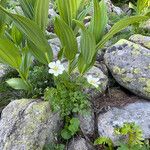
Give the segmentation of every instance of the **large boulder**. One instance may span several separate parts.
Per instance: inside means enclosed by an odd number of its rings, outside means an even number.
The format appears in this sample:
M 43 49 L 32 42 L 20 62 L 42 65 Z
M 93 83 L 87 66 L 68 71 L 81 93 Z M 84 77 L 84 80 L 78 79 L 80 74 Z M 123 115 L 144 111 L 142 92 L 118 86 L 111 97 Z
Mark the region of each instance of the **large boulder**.
M 69 143 L 68 150 L 94 150 L 95 148 L 87 141 L 83 138 L 79 137 L 74 139 Z
M 119 84 L 126 88 L 137 95 L 141 96 L 147 99 L 150 99 L 150 50 L 137 44 L 122 39 L 114 45 L 112 47 L 108 48 L 104 56 L 105 62 L 106 64 L 113 76 Z
M 98 120 L 98 131 L 100 136 L 105 136 L 111 138 L 116 145 L 118 141 L 118 139 L 120 139 L 123 137 L 118 137 L 114 132 L 114 128 L 119 126 L 120 127 L 126 122 L 130 122 L 128 123 L 134 122 L 141 127 L 141 128 L 143 132 L 143 137 L 147 139 L 149 139 L 150 137 L 150 102 L 148 102 L 140 100 L 134 103 L 133 103 L 121 108 L 113 108 L 109 111 L 105 113 L 99 115 Z
M 53 142 L 56 138 L 55 136 L 59 129 L 61 124 L 61 121 L 58 113 L 52 113 L 51 108 L 50 110 L 49 102 L 45 102 L 40 100 L 32 100 L 22 99 L 20 100 L 16 100 L 12 102 L 3 110 L 0 122 L 0 150 L 42 150 L 43 146 L 48 143 Z

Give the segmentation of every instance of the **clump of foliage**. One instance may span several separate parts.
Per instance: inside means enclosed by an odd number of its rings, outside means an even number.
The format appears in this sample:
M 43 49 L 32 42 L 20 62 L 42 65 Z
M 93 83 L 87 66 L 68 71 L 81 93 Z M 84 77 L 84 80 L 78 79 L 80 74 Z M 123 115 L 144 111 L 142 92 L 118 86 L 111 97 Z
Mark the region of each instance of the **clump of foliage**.
M 68 140 L 69 139 L 76 134 L 76 132 L 80 131 L 79 130 L 79 127 L 80 123 L 78 119 L 76 118 L 72 118 L 71 120 L 67 118 L 66 123 L 64 128 L 61 132 L 61 137 L 62 135 L 63 139 Z M 68 121 L 69 120 L 71 121 Z
M 78 119 L 73 117 L 74 118 L 70 117 L 74 114 L 78 114 L 79 113 L 83 115 L 88 115 L 90 104 L 88 95 L 84 93 L 83 89 L 84 85 L 87 85 L 86 80 L 82 77 L 69 76 L 67 73 L 63 73 L 61 76 L 55 77 L 54 78 L 54 87 L 48 88 L 46 89 L 45 94 L 44 96 L 45 100 L 49 101 L 52 109 L 54 111 L 60 111 L 61 115 L 65 120 L 65 124 L 64 128 L 61 132 L 61 135 L 63 139 L 67 140 L 71 138 L 79 129 L 79 124 L 80 124 Z
M 29 81 L 32 86 L 32 90 L 30 94 L 31 97 L 32 95 L 32 98 L 41 97 L 44 95 L 44 90 L 48 87 L 52 87 L 53 85 L 53 79 L 52 75 L 48 73 L 48 67 L 46 66 L 35 66 L 31 68 L 33 69 L 31 71 L 30 69 L 29 76 Z
M 47 88 L 45 94 L 45 100 L 49 100 L 51 107 L 54 110 L 52 111 L 57 111 L 61 110 L 61 115 L 62 117 L 67 116 L 74 112 L 75 113 L 82 113 L 82 114 L 86 113 L 89 107 L 88 96 L 83 92 L 83 88 L 86 83 L 86 81 L 84 78 L 80 77 L 76 78 L 77 77 L 71 77 L 71 78 L 66 74 L 65 73 L 60 77 L 55 78 L 55 87 Z
M 142 131 L 139 126 L 138 126 L 134 123 L 124 123 L 122 127 L 118 127 L 114 129 L 116 130 L 114 131 L 116 135 L 122 136 L 124 137 L 123 140 L 119 141 L 118 140 L 118 145 L 117 150 L 149 150 L 150 146 L 149 147 L 149 142 L 144 141 Z M 94 144 L 97 145 L 103 145 L 105 149 L 114 150 L 115 147 L 112 140 L 109 138 L 105 137 L 101 137 L 96 140 L 95 140 Z

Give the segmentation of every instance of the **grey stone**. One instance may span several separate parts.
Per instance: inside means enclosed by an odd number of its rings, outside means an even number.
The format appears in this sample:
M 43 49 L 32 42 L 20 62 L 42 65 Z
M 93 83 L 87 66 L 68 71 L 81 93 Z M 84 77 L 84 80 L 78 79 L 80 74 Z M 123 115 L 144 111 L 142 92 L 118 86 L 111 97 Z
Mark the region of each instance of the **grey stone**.
M 112 2 L 110 1 L 112 0 L 104 0 L 107 5 L 108 11 L 108 13 L 112 13 L 113 12 L 117 14 L 117 15 L 121 15 L 123 12 L 121 8 L 114 6 Z
M 57 61 L 58 54 L 60 50 L 60 46 L 61 44 L 59 38 L 55 38 L 48 40 L 48 41 L 52 49 L 53 53 L 54 57 L 53 55 L 55 61 L 56 59 Z
M 130 104 L 122 108 L 113 108 L 109 111 L 105 113 L 99 115 L 98 120 L 98 131 L 100 136 L 105 136 L 111 138 L 116 145 L 117 143 L 117 142 L 120 138 L 124 138 L 122 137 L 118 137 L 114 132 L 114 128 L 120 126 L 120 127 L 126 122 L 130 122 L 128 123 L 134 122 L 142 129 L 143 133 L 143 138 L 149 139 L 150 137 L 150 102 L 142 101 L 144 102 L 137 101 L 137 102 Z
M 53 113 L 50 109 L 49 102 L 47 102 L 39 100 L 32 100 L 23 99 L 19 100 L 16 100 L 12 102 L 3 110 L 0 122 L 0 150 L 41 150 L 45 144 L 52 142 L 54 142 L 56 138 L 56 134 L 60 128 L 61 123 L 60 118 L 58 113 Z
M 79 118 L 81 131 L 82 131 L 84 135 L 92 137 L 94 135 L 95 131 L 95 120 L 94 111 L 92 108 L 91 111 L 87 114 L 84 115 L 80 114 L 79 113 Z
M 108 48 L 104 56 L 105 62 L 111 73 L 118 83 L 132 92 L 137 95 L 143 97 L 147 99 L 150 99 L 150 50 L 137 44 L 122 39 L 114 45 L 112 47 Z
M 4 74 L 5 76 L 6 69 L 9 67 L 5 65 L 0 63 L 0 79 Z
M 129 40 L 138 44 L 140 44 L 144 46 L 145 47 L 150 49 L 150 36 L 145 36 L 138 34 L 134 34 L 136 35 L 132 35 L 129 39 Z
M 83 138 L 79 137 L 75 139 L 74 139 L 69 143 L 68 150 L 95 150 L 95 148 L 88 142 Z
M 99 67 L 93 66 L 85 75 L 86 78 L 88 75 L 92 75 L 94 77 L 99 78 L 100 83 L 99 88 L 100 86 L 100 91 L 98 91 L 94 89 L 95 90 L 91 89 L 87 89 L 87 92 L 90 93 L 91 97 L 95 97 L 97 94 L 105 92 L 108 86 L 108 77 L 104 72 L 103 70 L 102 72 L 102 67 L 101 69 L 99 65 Z

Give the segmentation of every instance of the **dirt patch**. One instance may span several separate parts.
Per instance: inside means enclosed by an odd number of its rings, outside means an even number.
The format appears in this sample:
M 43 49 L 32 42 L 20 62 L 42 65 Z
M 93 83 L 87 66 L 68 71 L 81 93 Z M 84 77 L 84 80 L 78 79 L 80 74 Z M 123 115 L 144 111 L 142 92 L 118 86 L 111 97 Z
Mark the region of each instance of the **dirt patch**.
M 122 107 L 130 103 L 133 103 L 140 100 L 140 101 L 143 99 L 136 96 L 127 90 L 120 87 L 112 87 L 114 88 L 110 88 L 106 93 L 107 94 L 97 96 L 94 101 L 93 103 L 95 112 L 96 114 L 103 113 L 107 111 L 113 107 Z

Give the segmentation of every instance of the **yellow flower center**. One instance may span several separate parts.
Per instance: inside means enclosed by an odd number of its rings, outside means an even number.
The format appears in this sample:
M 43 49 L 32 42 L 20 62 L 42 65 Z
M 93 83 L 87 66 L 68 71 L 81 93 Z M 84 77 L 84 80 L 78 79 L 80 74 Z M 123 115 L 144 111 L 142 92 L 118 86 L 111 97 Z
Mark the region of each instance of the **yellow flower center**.
M 53 69 L 54 71 L 58 71 L 58 67 L 56 65 Z

